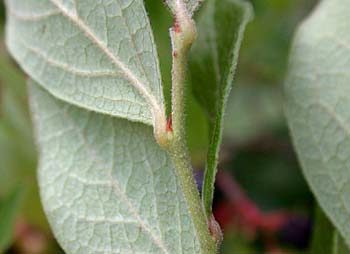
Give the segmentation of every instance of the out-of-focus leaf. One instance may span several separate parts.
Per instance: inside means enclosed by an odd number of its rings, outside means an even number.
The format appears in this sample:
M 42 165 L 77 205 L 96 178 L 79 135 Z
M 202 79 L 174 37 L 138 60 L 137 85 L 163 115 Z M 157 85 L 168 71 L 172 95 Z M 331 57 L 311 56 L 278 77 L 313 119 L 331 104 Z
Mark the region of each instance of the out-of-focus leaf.
M 229 231 L 225 232 L 225 236 L 222 247 L 220 251 L 221 254 L 235 254 L 233 253 L 242 254 L 250 254 L 255 253 L 254 249 L 247 239 L 243 239 L 245 238 L 238 232 L 234 230 Z
M 0 195 L 3 195 L 11 190 L 16 186 L 21 185 L 25 186 L 26 191 L 20 215 L 26 220 L 33 225 L 46 230 L 48 229 L 47 223 L 41 207 L 36 179 L 36 152 L 32 136 L 32 128 L 28 110 L 26 90 L 24 75 L 14 64 L 5 52 L 0 51 L 0 102 L 1 100 L 0 112 Z
M 286 100 L 285 108 L 294 143 L 306 178 L 320 205 L 347 243 L 350 246 L 350 229 L 349 225 L 350 217 L 350 166 L 349 161 L 350 157 L 350 96 L 350 77 L 349 73 L 350 67 L 350 24 L 349 20 L 350 2 L 346 0 L 323 0 L 297 31 L 292 48 L 288 76 L 285 84 Z
M 324 213 L 321 208 L 317 207 L 315 219 L 315 223 L 312 243 L 311 248 L 311 254 L 349 254 L 350 252 L 342 237 L 337 231 Z
M 229 101 L 227 105 L 227 111 L 225 119 L 224 137 L 238 144 L 249 142 L 267 133 L 270 133 L 278 128 L 286 126 L 283 111 L 283 101 L 282 92 L 275 86 L 260 84 L 252 84 L 241 79 L 241 82 L 233 87 Z
M 253 0 L 255 15 L 254 21 L 248 26 L 242 47 L 240 59 L 238 78 L 242 76 L 255 82 L 255 80 L 269 84 L 279 85 L 284 79 L 286 69 L 287 59 L 291 41 L 295 28 L 302 18 L 306 16 L 317 1 L 317 0 Z
M 234 158 L 230 164 L 224 167 L 231 168 L 235 177 L 247 194 L 259 207 L 265 211 L 274 211 L 282 208 L 289 209 L 305 209 L 305 203 L 308 209 L 311 208 L 312 196 L 302 174 L 299 169 L 297 161 L 288 149 L 286 151 L 285 142 L 289 142 L 288 141 L 286 133 L 286 137 L 272 139 L 267 136 L 252 143 L 248 143 L 246 147 L 239 147 L 235 149 L 242 149 L 234 152 Z
M 211 214 L 211 209 L 213 196 L 213 192 L 218 156 L 222 133 L 223 122 L 226 103 L 232 86 L 233 78 L 238 59 L 238 55 L 244 32 L 246 26 L 253 16 L 253 12 L 250 3 L 244 0 L 209 0 L 198 18 L 198 37 L 192 49 L 190 60 L 190 67 L 192 79 L 192 86 L 196 97 L 208 115 L 210 130 L 210 141 L 203 191 L 203 201 L 207 215 Z
M 13 239 L 14 228 L 16 220 L 17 215 L 20 208 L 23 194 L 23 189 L 18 188 L 9 195 L 4 199 L 0 201 L 0 253 L 4 252 L 8 248 L 11 243 Z

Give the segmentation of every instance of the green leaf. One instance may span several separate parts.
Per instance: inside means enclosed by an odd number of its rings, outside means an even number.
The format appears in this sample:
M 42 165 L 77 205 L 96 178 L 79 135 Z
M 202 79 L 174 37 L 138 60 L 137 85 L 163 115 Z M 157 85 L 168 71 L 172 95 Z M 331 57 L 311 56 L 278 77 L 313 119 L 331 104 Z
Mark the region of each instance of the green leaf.
M 219 150 L 221 142 L 223 121 L 226 103 L 232 86 L 233 78 L 238 59 L 238 55 L 244 32 L 246 26 L 253 16 L 253 12 L 251 4 L 244 0 L 209 0 L 205 6 L 198 19 L 198 37 L 192 49 L 190 61 L 190 68 L 192 76 L 193 91 L 208 116 L 210 129 L 210 143 L 207 160 L 206 173 L 203 190 L 203 201 L 207 215 L 211 214 L 211 209 L 215 177 Z
M 152 33 L 147 15 L 142 0 L 122 1 L 103 1 L 87 0 L 83 1 L 61 0 L 7 0 L 7 36 L 6 40 L 9 50 L 25 71 L 35 80 L 56 97 L 68 102 L 91 110 L 145 123 L 150 125 L 159 121 L 159 117 L 164 118 L 164 107 L 160 73 L 156 50 Z
M 169 155 L 156 144 L 152 132 L 152 128 L 142 124 L 87 111 L 58 100 L 50 95 L 47 91 L 32 83 L 30 87 L 30 96 L 40 156 L 39 181 L 43 204 L 56 237 L 68 254 L 133 253 L 169 253 L 201 253 L 198 238 L 171 160 Z
M 23 74 L 11 60 L 7 54 L 3 52 L 0 57 L 0 115 L 0 196 L 6 195 L 10 191 L 19 186 L 25 186 L 26 191 L 20 212 L 20 216 L 34 226 L 47 231 L 49 230 L 44 214 L 41 207 L 36 178 L 36 151 L 34 148 L 34 143 L 32 137 L 32 131 L 26 96 L 26 83 Z
M 332 254 L 349 254 L 350 252 L 350 251 L 342 236 L 336 231 L 334 233 Z
M 284 99 L 281 90 L 275 86 L 268 84 L 257 82 L 252 83 L 248 81 L 240 79 L 233 88 L 227 105 L 226 118 L 224 126 L 224 138 L 234 141 L 235 144 L 244 144 L 267 134 L 273 130 L 281 128 L 281 126 L 285 126 L 285 120 L 283 108 Z
M 169 7 L 171 11 L 175 14 L 176 13 L 177 5 L 180 5 L 184 4 L 189 14 L 192 16 L 194 13 L 199 7 L 202 2 L 204 2 L 204 0 L 165 0 L 165 2 Z
M 350 245 L 350 229 L 349 225 L 350 217 L 350 166 L 349 161 L 350 149 L 350 101 L 349 97 L 350 91 L 350 77 L 349 73 L 350 67 L 350 24 L 349 20 L 350 2 L 345 0 L 323 0 L 297 31 L 292 48 L 288 73 L 285 85 L 286 101 L 285 109 L 294 143 L 306 178 L 321 207 L 343 237 L 348 245 Z
M 334 227 L 327 217 L 319 207 L 317 207 L 316 214 L 315 224 L 312 243 L 311 250 L 311 254 L 349 254 L 350 252 L 348 248 L 343 239 Z
M 6 250 L 12 242 L 13 238 L 13 233 L 16 220 L 17 214 L 20 208 L 23 192 L 21 188 L 19 188 L 14 191 L 5 199 L 0 201 L 0 219 L 1 217 L 0 224 L 0 253 Z

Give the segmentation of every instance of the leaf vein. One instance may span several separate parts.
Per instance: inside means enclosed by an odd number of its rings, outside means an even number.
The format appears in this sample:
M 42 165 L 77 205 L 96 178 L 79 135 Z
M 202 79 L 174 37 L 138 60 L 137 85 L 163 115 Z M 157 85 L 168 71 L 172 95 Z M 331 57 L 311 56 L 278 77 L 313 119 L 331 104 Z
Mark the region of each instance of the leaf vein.
M 143 220 L 140 216 L 138 211 L 131 202 L 125 193 L 122 191 L 116 178 L 113 177 L 113 173 L 111 170 L 110 175 L 111 183 L 115 192 L 115 194 L 121 198 L 127 205 L 130 211 L 134 217 L 139 223 L 143 230 L 148 233 L 154 242 L 164 253 L 169 254 L 170 254 L 162 240 L 155 236 L 149 227 Z M 111 137 L 113 141 L 113 155 L 112 166 L 116 165 L 115 164 L 115 158 L 114 154 L 115 150 L 115 130 L 113 130 L 113 137 Z M 158 230 L 160 231 L 159 227 Z
M 53 5 L 55 5 L 62 14 L 62 15 L 66 17 L 84 33 L 86 37 L 90 39 L 92 43 L 100 49 L 110 60 L 117 67 L 121 69 L 124 76 L 137 90 L 146 100 L 149 104 L 152 109 L 153 121 L 156 117 L 155 114 L 162 111 L 161 109 L 162 107 L 158 101 L 155 96 L 153 96 L 143 83 L 139 80 L 125 64 L 107 48 L 103 42 L 98 38 L 94 34 L 91 30 L 77 15 L 73 15 L 67 12 L 64 7 L 60 4 L 58 0 L 50 0 Z

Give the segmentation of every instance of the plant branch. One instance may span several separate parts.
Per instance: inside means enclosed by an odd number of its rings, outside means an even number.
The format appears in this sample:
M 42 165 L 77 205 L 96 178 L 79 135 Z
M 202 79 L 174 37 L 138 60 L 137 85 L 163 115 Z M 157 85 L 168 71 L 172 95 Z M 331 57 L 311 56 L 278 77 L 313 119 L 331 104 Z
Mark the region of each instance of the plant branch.
M 185 121 L 186 121 L 185 112 L 185 88 L 188 52 L 196 36 L 196 32 L 195 23 L 187 12 L 182 1 L 177 1 L 177 7 L 175 15 L 174 27 L 170 31 L 172 41 L 173 53 L 172 86 L 172 124 L 171 128 L 167 128 L 172 134 L 168 149 L 174 162 L 176 173 L 179 178 L 187 205 L 200 241 L 201 249 L 201 254 L 213 254 L 217 252 L 216 244 L 210 234 L 208 227 L 208 222 L 205 216 L 203 208 L 201 204 L 199 193 L 193 176 L 193 172 L 190 158 L 186 142 Z

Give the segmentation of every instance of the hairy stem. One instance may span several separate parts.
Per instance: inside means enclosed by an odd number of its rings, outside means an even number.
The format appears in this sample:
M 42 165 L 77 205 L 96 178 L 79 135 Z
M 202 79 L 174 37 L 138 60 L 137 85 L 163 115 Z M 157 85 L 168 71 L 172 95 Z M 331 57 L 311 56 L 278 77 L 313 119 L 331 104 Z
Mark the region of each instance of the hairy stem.
M 178 6 L 175 16 L 174 26 L 171 30 L 171 34 L 173 50 L 172 91 L 172 139 L 168 149 L 174 162 L 176 172 L 179 178 L 188 208 L 193 219 L 194 225 L 198 234 L 201 247 L 201 254 L 213 254 L 217 252 L 217 247 L 209 232 L 207 219 L 206 219 L 194 178 L 189 154 L 186 142 L 185 123 L 185 89 L 187 60 L 188 52 L 196 36 L 196 30 L 194 22 L 185 9 L 180 0 Z

